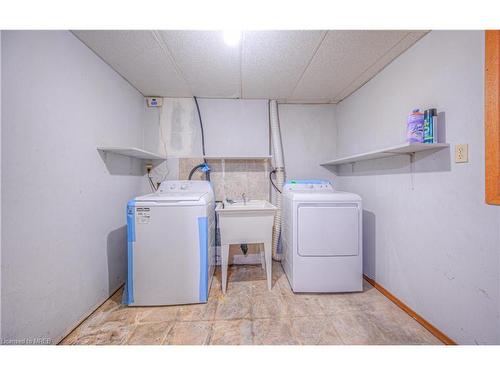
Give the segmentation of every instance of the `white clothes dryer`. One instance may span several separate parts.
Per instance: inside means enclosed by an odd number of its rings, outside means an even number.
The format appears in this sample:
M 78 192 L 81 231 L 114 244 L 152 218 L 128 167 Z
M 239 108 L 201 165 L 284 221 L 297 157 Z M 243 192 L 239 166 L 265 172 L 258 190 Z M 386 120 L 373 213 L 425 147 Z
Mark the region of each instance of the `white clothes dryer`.
M 282 264 L 291 287 L 294 292 L 343 292 L 362 291 L 363 282 L 362 265 L 362 202 L 361 197 L 355 194 L 335 190 L 330 182 L 325 180 L 292 180 L 285 184 L 283 190 L 283 223 L 281 239 L 283 252 Z

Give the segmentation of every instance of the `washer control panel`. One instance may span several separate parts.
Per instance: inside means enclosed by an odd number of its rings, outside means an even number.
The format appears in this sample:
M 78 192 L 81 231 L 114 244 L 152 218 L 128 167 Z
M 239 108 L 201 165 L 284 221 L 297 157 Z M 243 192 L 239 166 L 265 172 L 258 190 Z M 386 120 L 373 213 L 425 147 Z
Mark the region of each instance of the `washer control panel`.
M 183 192 L 190 191 L 197 192 L 208 191 L 210 188 L 210 183 L 211 182 L 207 181 L 180 180 L 176 181 L 166 181 L 162 182 L 158 190 L 158 193 L 179 192 Z

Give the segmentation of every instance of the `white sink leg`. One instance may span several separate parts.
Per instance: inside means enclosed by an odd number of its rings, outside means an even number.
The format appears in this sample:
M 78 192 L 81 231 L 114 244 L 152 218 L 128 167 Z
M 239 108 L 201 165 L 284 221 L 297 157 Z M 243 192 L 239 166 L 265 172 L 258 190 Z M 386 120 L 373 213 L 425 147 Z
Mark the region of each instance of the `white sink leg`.
M 264 245 L 265 259 L 266 267 L 267 281 L 268 289 L 271 290 L 272 286 L 272 249 L 271 242 L 265 242 Z
M 226 293 L 227 281 L 228 260 L 229 256 L 229 245 L 222 245 L 221 248 L 221 258 L 222 278 L 222 291 L 224 295 Z
M 263 250 L 261 245 L 259 243 L 259 250 L 261 261 L 261 266 L 264 271 L 265 268 L 265 257 L 264 250 Z

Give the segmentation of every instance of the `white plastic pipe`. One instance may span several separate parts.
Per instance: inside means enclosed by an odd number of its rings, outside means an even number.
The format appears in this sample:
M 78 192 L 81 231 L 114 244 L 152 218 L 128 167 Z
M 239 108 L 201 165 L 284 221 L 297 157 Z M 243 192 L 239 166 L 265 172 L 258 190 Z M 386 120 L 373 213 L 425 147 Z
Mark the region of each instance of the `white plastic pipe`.
M 285 179 L 285 175 L 282 146 L 278 112 L 278 104 L 276 100 L 272 100 L 270 103 L 270 119 L 271 137 L 273 148 L 273 157 L 274 167 L 276 170 L 276 186 L 282 191 Z M 279 235 L 280 237 L 281 225 L 281 220 L 282 196 L 278 191 L 275 195 L 275 204 L 278 209 L 275 216 L 272 241 L 272 255 L 274 260 L 279 261 L 281 260 L 281 254 L 277 254 Z
M 274 163 L 275 168 L 284 168 L 283 155 L 280 129 L 278 113 L 278 105 L 276 100 L 271 100 L 270 105 L 270 118 L 271 136 L 273 147 L 274 153 L 273 157 Z

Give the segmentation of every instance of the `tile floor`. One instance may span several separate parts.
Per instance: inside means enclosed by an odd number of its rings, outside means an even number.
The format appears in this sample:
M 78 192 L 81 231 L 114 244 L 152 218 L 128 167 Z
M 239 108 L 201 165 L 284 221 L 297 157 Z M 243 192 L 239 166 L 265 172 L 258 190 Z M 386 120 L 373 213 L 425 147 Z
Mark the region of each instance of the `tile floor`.
M 227 295 L 223 296 L 220 289 L 220 269 L 215 273 L 208 304 L 156 307 L 127 307 L 121 304 L 122 288 L 117 292 L 63 340 L 60 344 L 165 344 L 169 345 L 190 344 L 200 345 L 211 344 L 233 345 L 240 344 L 416 344 L 441 344 L 438 340 L 420 325 L 365 281 L 363 293 L 329 294 L 293 294 L 280 264 L 275 262 L 273 266 L 273 287 L 271 291 L 267 290 L 264 272 L 259 266 L 230 266 Z

